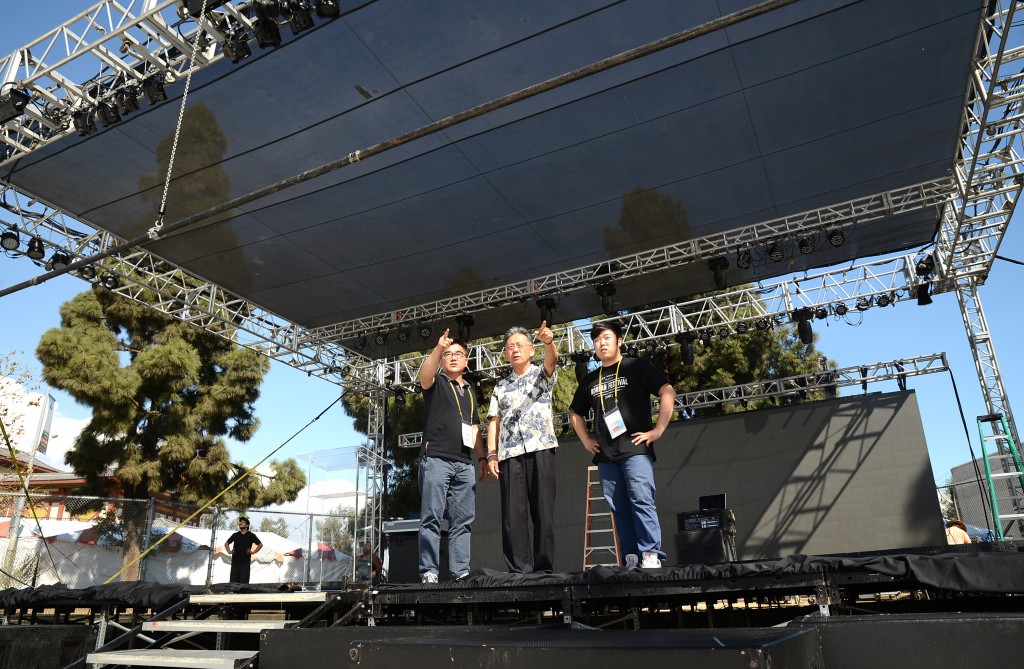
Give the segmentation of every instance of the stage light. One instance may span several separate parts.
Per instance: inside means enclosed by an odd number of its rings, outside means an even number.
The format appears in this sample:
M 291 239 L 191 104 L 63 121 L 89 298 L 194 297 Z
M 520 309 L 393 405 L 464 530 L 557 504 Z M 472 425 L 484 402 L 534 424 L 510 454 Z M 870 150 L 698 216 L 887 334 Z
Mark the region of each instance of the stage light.
M 403 343 L 407 343 L 411 337 L 411 331 L 408 325 L 404 324 L 400 324 L 398 328 L 397 335 L 398 340 Z
M 471 329 L 475 323 L 475 320 L 471 314 L 463 314 L 456 317 L 458 337 L 464 341 L 470 341 Z
M 400 388 L 395 390 L 394 398 L 396 404 L 403 405 L 406 403 L 406 391 Z
M 248 36 L 246 32 L 239 28 L 226 37 L 222 45 L 222 50 L 225 56 L 233 63 L 237 63 L 251 55 L 251 49 L 248 44 Z
M 718 328 L 716 333 L 719 338 L 722 339 L 729 337 L 732 333 L 732 330 L 727 326 L 722 326 Z
M 844 303 L 841 302 L 834 305 L 833 310 L 836 315 L 841 317 L 846 315 L 848 312 L 848 306 Z
M 138 101 L 140 90 L 137 86 L 127 86 L 120 90 L 115 94 L 115 98 L 118 109 L 123 116 L 139 110 L 140 108 Z
M 280 32 L 276 22 L 272 19 L 262 19 L 254 22 L 253 26 L 258 46 L 262 49 L 279 46 L 281 42 Z
M 30 100 L 30 95 L 26 92 L 20 89 L 12 88 L 9 93 L 0 97 L 0 125 L 15 119 L 20 116 Z
M 843 228 L 840 226 L 834 226 L 826 229 L 826 236 L 831 246 L 836 247 L 842 246 L 845 242 L 845 234 Z
M 317 16 L 324 19 L 333 19 L 340 16 L 340 4 L 338 0 L 317 0 L 315 8 Z
M 0 247 L 5 251 L 16 251 L 20 245 L 20 238 L 17 230 L 5 230 L 0 237 Z
M 28 248 L 26 252 L 26 256 L 35 261 L 41 261 L 45 256 L 45 249 L 42 240 L 36 237 L 34 237 L 29 240 Z
M 811 324 L 814 315 L 811 309 L 806 307 L 795 310 L 792 314 L 793 319 L 797 321 L 797 330 L 800 341 L 804 344 L 813 344 L 813 330 Z
M 765 317 L 765 318 L 758 319 L 755 323 L 756 330 L 763 332 L 769 330 L 772 326 L 772 322 L 769 318 Z
M 749 331 L 750 325 L 746 322 L 742 321 L 736 324 L 736 332 L 739 334 L 745 334 Z
M 105 274 L 102 279 L 102 283 L 103 287 L 107 289 L 112 291 L 118 288 L 120 284 L 119 278 L 113 274 Z
M 161 101 L 167 100 L 167 97 L 162 79 L 156 75 L 147 79 L 142 82 L 142 88 L 143 94 L 149 105 L 153 105 Z
M 714 281 L 717 288 L 720 290 L 727 288 L 727 283 L 724 271 L 729 267 L 729 260 L 724 256 L 720 256 L 712 258 L 708 261 L 708 267 L 714 272 Z
M 934 272 L 935 264 L 934 258 L 930 253 L 920 258 L 915 265 L 915 273 L 921 277 L 930 275 Z
M 62 270 L 66 268 L 71 261 L 67 254 L 56 250 L 47 264 L 47 270 Z
M 675 341 L 681 346 L 681 358 L 684 365 L 693 365 L 695 358 L 695 353 L 693 345 L 695 338 L 693 334 L 689 332 L 676 334 Z
M 578 384 L 582 385 L 584 379 L 589 372 L 588 364 L 591 358 L 591 354 L 587 351 L 578 351 L 570 354 L 570 358 L 574 365 L 574 371 Z
M 281 9 L 281 4 L 279 0 L 255 0 L 253 3 L 256 13 L 258 19 L 276 19 L 280 15 Z
M 388 334 L 386 330 L 380 328 L 375 334 L 374 338 L 374 342 L 377 347 L 383 347 L 387 345 L 388 341 Z
M 871 299 L 864 297 L 861 298 L 856 301 L 856 308 L 860 311 L 865 311 L 871 307 Z
M 814 312 L 815 319 L 822 320 L 828 317 L 829 313 L 827 307 L 817 307 Z
M 707 347 L 711 345 L 713 334 L 710 330 L 705 330 L 700 333 L 700 339 L 704 347 Z
M 433 333 L 432 326 L 427 322 L 422 322 L 419 327 L 418 332 L 420 337 L 425 340 L 430 338 Z
M 919 306 L 931 305 L 933 301 L 930 295 L 930 284 L 926 283 L 918 284 L 916 291 L 917 297 L 917 302 Z
M 81 110 L 74 113 L 72 116 L 73 123 L 77 133 L 80 136 L 84 136 L 96 131 L 96 127 L 91 110 Z
M 368 343 L 368 339 L 365 333 L 361 333 L 354 342 L 354 346 L 357 351 L 361 351 L 365 349 Z
M 596 286 L 595 290 L 600 297 L 602 312 L 607 314 L 612 312 L 613 303 L 612 298 L 616 293 L 616 289 L 614 284 L 609 282 Z
M 311 11 L 304 0 L 289 0 L 287 6 L 290 12 L 290 16 L 288 20 L 292 33 L 296 35 L 313 27 L 314 25 Z
M 737 252 L 736 267 L 743 269 L 749 269 L 752 265 L 752 255 L 750 251 L 745 249 Z
M 551 297 L 544 297 L 537 300 L 536 304 L 540 311 L 541 321 L 551 324 L 556 303 L 555 299 Z
M 90 281 L 94 279 L 96 275 L 96 269 L 91 265 L 85 265 L 78 270 L 78 274 L 83 280 Z
M 785 252 L 781 244 L 774 242 L 767 249 L 766 253 L 770 260 L 777 263 L 783 261 L 785 257 Z
M 815 249 L 815 242 L 813 238 L 808 237 L 800 240 L 798 244 L 798 247 L 801 254 L 808 255 L 814 253 Z
M 203 4 L 203 0 L 185 0 L 185 9 L 188 15 L 194 18 L 199 18 L 202 11 Z M 206 8 L 207 12 L 223 4 L 227 0 L 206 0 Z
M 635 345 L 628 345 L 626 349 L 625 353 L 627 357 L 635 358 L 639 358 L 639 348 Z
M 115 105 L 109 102 L 103 102 L 97 106 L 97 115 L 101 124 L 105 127 L 109 126 L 122 120 L 117 108 Z
M 885 295 L 878 295 L 875 300 L 877 306 L 881 307 L 885 307 L 890 305 L 893 301 L 889 296 Z

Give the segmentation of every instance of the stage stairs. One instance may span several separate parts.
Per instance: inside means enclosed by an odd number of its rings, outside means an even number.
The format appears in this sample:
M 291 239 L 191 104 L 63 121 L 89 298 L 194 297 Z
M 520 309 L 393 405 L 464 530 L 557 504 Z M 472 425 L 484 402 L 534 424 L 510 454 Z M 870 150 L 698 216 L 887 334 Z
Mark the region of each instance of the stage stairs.
M 239 669 L 257 666 L 259 635 L 264 631 L 300 627 L 328 626 L 332 623 L 336 607 L 345 600 L 361 601 L 364 591 L 360 589 L 349 593 L 299 592 L 238 593 L 192 595 L 186 600 L 144 622 L 104 646 L 102 634 L 99 649 L 83 658 L 86 667 L 170 667 L 204 669 Z M 137 647 L 129 649 L 113 649 L 127 644 Z M 197 613 L 189 618 L 189 611 Z
M 1005 418 L 1001 413 L 977 417 L 978 425 L 981 440 L 982 456 L 989 490 L 993 523 L 996 531 L 996 539 L 1001 541 L 1008 537 L 1024 539 L 1024 463 Z M 994 446 L 994 452 L 989 456 L 987 444 Z M 997 467 L 993 466 L 993 460 L 998 462 Z M 996 485 L 1000 481 L 1004 481 L 1003 485 Z M 990 433 L 986 435 L 986 425 Z

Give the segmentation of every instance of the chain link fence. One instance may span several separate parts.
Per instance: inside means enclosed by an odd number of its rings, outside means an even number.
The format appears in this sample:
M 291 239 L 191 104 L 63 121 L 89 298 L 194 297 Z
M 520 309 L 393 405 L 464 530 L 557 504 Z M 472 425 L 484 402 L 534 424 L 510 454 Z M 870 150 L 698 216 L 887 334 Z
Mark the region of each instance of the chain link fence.
M 180 529 L 176 526 L 200 507 L 154 499 L 138 500 L 77 496 L 32 495 L 30 501 L 21 493 L 0 492 L 0 587 L 30 587 L 57 583 L 79 589 L 113 580 L 202 585 L 229 581 L 230 558 L 223 545 L 237 528 L 238 517 L 245 515 L 263 547 L 252 557 L 251 584 L 301 584 L 308 587 L 348 582 L 354 575 L 351 555 L 360 539 L 351 513 L 315 513 L 208 508 Z

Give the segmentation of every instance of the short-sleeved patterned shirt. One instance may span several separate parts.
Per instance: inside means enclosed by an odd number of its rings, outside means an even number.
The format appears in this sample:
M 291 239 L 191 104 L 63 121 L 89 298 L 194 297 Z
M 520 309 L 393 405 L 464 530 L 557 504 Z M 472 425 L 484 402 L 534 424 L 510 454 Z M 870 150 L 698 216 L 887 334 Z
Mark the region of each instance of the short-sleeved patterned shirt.
M 513 372 L 495 385 L 487 417 L 499 416 L 498 459 L 503 460 L 532 452 L 554 448 L 558 446 L 553 427 L 553 416 L 552 393 L 557 377 L 557 371 L 549 377 L 543 367 L 531 364 L 522 377 Z

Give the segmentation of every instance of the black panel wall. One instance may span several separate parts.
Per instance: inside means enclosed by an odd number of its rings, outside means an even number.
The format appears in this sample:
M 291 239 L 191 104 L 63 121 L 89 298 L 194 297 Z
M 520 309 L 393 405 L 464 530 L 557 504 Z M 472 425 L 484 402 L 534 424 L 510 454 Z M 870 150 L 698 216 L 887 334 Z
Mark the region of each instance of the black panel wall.
M 675 537 L 678 513 L 697 509 L 699 496 L 725 492 L 737 518 L 738 559 L 773 558 L 797 553 L 824 554 L 879 550 L 944 544 L 944 535 L 916 395 L 912 392 L 861 395 L 824 402 L 672 424 L 657 446 L 656 478 L 664 547 L 670 565 L 677 562 Z M 588 457 L 577 439 L 564 438 L 558 452 L 558 494 L 556 572 L 581 570 Z M 478 486 L 477 519 L 473 529 L 472 566 L 502 570 L 499 490 L 492 479 Z

